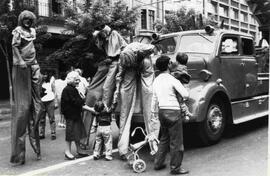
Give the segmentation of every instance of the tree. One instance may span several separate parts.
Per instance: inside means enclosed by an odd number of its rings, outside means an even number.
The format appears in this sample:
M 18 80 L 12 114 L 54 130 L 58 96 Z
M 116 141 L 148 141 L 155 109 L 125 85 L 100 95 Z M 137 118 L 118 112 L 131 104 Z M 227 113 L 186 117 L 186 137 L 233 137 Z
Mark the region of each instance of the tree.
M 204 18 L 201 14 L 196 13 L 194 9 L 188 9 L 184 7 L 181 7 L 180 9 L 175 12 L 176 11 L 171 11 L 166 14 L 165 17 L 166 23 L 167 24 L 163 25 L 159 22 L 156 22 L 156 29 L 162 33 L 176 32 L 183 31 L 198 29 L 201 29 L 205 27 L 206 25 L 211 24 L 211 25 L 215 24 L 214 19 L 212 18 L 207 18 L 209 19 Z

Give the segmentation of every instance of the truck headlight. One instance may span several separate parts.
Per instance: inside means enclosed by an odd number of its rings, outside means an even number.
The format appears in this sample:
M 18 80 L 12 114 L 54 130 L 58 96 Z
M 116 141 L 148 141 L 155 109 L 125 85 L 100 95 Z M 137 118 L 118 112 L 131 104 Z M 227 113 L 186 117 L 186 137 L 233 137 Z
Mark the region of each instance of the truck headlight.
M 202 80 L 206 82 L 211 78 L 212 74 L 211 72 L 205 69 L 204 69 L 200 71 L 199 76 Z

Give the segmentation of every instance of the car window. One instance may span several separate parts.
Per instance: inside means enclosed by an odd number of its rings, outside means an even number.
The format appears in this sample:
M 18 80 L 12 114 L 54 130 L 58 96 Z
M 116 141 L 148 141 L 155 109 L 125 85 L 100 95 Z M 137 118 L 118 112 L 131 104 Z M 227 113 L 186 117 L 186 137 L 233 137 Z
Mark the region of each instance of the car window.
M 253 55 L 254 53 L 253 40 L 251 39 L 246 38 L 242 38 L 241 40 L 243 55 Z
M 235 55 L 239 54 L 238 39 L 237 37 L 225 37 L 222 39 L 221 46 L 221 55 Z
M 161 49 L 161 53 L 159 54 L 171 54 L 175 52 L 177 42 L 175 41 L 177 41 L 177 37 L 168 37 L 170 38 L 165 38 L 160 40 L 154 43 L 158 45 L 159 45 Z

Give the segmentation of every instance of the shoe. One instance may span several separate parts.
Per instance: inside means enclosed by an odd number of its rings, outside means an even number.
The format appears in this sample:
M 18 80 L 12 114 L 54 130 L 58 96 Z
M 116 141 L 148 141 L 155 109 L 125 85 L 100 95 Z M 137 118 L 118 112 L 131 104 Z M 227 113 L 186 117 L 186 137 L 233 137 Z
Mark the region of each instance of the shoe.
M 45 135 L 41 135 L 40 134 L 39 139 L 45 139 Z
M 163 164 L 159 166 L 155 166 L 154 169 L 155 170 L 161 170 L 165 168 L 166 168 L 166 164 Z
M 90 155 L 86 154 L 79 153 L 74 157 L 77 158 L 81 158 L 89 156 Z
M 37 154 L 37 160 L 41 160 L 41 154 L 39 154 L 41 153 Z
M 95 160 L 99 160 L 100 158 L 100 156 L 94 156 L 93 159 Z
M 56 139 L 56 135 L 52 135 L 51 138 L 51 140 L 55 140 Z
M 184 174 L 188 174 L 189 172 L 189 171 L 182 168 L 178 169 L 180 170 L 172 170 L 170 173 L 170 174 L 175 175 Z
M 74 156 L 70 157 L 65 153 L 65 158 L 68 160 L 75 160 L 75 157 Z
M 112 156 L 105 156 L 105 160 L 108 161 L 109 161 L 113 160 Z
M 120 158 L 122 161 L 127 161 L 127 159 L 125 155 L 121 155 Z

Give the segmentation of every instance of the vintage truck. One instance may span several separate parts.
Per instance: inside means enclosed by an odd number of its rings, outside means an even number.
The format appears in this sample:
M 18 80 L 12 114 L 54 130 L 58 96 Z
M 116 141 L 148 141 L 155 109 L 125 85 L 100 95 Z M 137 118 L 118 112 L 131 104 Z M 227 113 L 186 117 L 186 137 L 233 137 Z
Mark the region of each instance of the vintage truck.
M 269 49 L 263 56 L 256 54 L 255 42 L 253 36 L 245 33 L 220 29 L 215 29 L 209 25 L 203 30 L 197 30 L 185 31 L 163 35 L 153 35 L 155 42 L 162 46 L 162 50 L 161 54 L 169 56 L 175 62 L 176 52 L 183 52 L 187 54 L 189 58 L 187 66 L 191 78 L 190 83 L 185 86 L 189 89 L 190 96 L 187 102 L 189 109 L 194 115 L 190 123 L 195 124 L 197 131 L 202 142 L 207 145 L 215 143 L 219 141 L 224 131 L 226 125 L 231 124 L 237 124 L 268 115 L 269 69 Z M 159 55 L 151 57 L 154 64 Z M 135 111 L 134 116 L 139 113 Z

